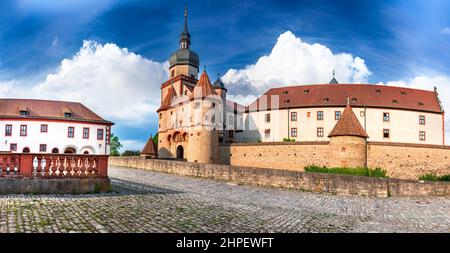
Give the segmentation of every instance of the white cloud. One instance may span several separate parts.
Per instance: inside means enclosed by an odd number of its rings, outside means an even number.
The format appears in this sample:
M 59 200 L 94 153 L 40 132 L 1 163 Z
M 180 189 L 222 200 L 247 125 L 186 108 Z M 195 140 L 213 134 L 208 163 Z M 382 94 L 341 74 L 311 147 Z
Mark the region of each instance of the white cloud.
M 34 98 L 54 99 L 58 100 L 77 101 L 81 102 L 106 119 L 114 121 L 119 121 L 123 124 L 138 125 L 149 121 L 151 115 L 157 108 L 160 102 L 160 85 L 167 77 L 167 63 L 154 62 L 128 51 L 126 48 L 120 48 L 114 44 L 101 45 L 93 41 L 84 41 L 83 45 L 79 52 L 70 59 L 64 59 L 55 73 L 47 75 L 46 80 L 32 88 L 32 94 L 26 94 Z
M 441 31 L 442 34 L 450 35 L 450 27 L 445 27 L 447 28 L 443 28 Z
M 157 121 L 156 111 L 160 104 L 160 85 L 168 78 L 168 63 L 155 62 L 110 43 L 102 45 L 92 41 L 84 41 L 82 47 L 72 58 L 63 60 L 57 70 L 47 76 L 45 80 L 39 83 L 30 85 L 25 79 L 21 80 L 0 81 L 0 97 L 10 97 L 75 101 L 82 103 L 105 119 L 110 120 L 121 126 L 143 126 Z M 144 143 L 125 139 L 124 144 L 127 148 L 140 149 Z
M 251 95 L 259 95 L 270 88 L 280 86 L 319 83 L 328 83 L 332 77 L 332 71 L 336 70 L 336 79 L 341 83 L 366 83 L 371 73 L 365 64 L 364 60 L 346 53 L 334 54 L 330 49 L 323 45 L 319 44 L 310 44 L 303 42 L 291 32 L 287 31 L 279 36 L 276 44 L 269 55 L 265 55 L 259 58 L 255 64 L 249 65 L 242 69 L 230 69 L 222 78 L 229 88 L 229 93 L 233 95 L 240 95 L 243 99 Z
M 433 76 L 422 75 L 411 78 L 407 78 L 403 80 L 390 81 L 385 84 L 391 86 L 396 86 L 412 88 L 428 90 L 432 90 L 436 87 L 441 101 L 445 111 L 447 112 L 445 115 L 446 137 L 446 145 L 450 144 L 450 113 L 447 111 L 450 107 L 450 76 L 442 74 L 438 74 Z M 383 84 L 382 82 L 378 84 Z
M 137 150 L 141 151 L 145 145 L 145 143 L 140 141 L 134 140 L 122 140 L 120 141 L 123 147 L 120 150 L 120 152 L 123 152 L 127 150 Z

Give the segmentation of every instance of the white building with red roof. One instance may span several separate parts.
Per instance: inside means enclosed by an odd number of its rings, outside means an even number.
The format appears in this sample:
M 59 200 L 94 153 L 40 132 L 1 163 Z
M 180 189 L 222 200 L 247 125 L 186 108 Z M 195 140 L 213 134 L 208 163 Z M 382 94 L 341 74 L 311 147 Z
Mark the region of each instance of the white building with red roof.
M 27 99 L 0 99 L 0 152 L 25 153 L 59 153 L 82 154 L 95 154 L 102 155 L 109 154 L 110 150 L 109 144 L 112 122 L 106 120 L 101 117 L 82 104 L 73 102 L 43 100 Z
M 250 142 L 259 140 L 263 142 L 279 142 L 287 138 L 299 141 L 329 141 L 328 135 L 340 118 L 348 102 L 367 134 L 369 142 L 384 142 L 422 144 L 445 145 L 444 111 L 439 99 L 437 90 L 431 91 L 371 84 L 339 84 L 335 78 L 328 84 L 289 86 L 270 89 L 247 107 L 243 116 L 245 132 L 237 135 L 237 141 L 244 142 Z

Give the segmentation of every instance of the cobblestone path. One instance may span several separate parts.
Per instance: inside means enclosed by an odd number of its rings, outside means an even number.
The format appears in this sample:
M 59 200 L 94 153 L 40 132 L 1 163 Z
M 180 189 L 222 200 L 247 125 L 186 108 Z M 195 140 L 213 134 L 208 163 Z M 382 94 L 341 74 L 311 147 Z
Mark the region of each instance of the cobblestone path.
M 337 196 L 264 188 L 250 187 L 215 181 L 133 169 L 110 167 L 109 172 L 113 185 L 113 192 L 103 194 L 73 195 L 0 195 L 0 232 L 450 232 L 450 198 L 376 198 Z

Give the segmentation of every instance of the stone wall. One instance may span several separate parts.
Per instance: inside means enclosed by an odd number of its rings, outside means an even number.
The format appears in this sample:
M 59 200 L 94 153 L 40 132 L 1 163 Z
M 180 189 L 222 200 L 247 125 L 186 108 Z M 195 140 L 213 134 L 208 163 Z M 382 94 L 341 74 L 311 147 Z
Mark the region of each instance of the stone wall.
M 220 145 L 221 164 L 229 164 L 233 166 L 262 167 L 262 168 L 285 169 L 299 171 L 303 171 L 305 166 L 309 165 L 328 166 L 329 162 L 329 142 L 296 142 L 292 143 L 282 142 L 263 142 L 259 143 L 243 143 L 227 145 Z
M 205 178 L 226 181 L 253 186 L 275 187 L 288 189 L 344 195 L 377 196 L 375 197 L 414 196 L 450 196 L 450 182 L 422 182 L 410 180 L 390 179 L 375 178 L 304 172 L 289 170 L 261 168 L 233 166 L 216 164 L 202 164 L 167 160 L 153 159 L 146 159 L 143 157 L 110 157 L 109 164 L 113 166 L 119 166 L 142 169 L 161 172 L 171 173 L 179 175 Z
M 305 166 L 314 164 L 320 166 L 329 166 L 333 165 L 330 154 L 330 147 L 329 142 L 320 142 L 272 143 L 265 142 L 263 143 L 255 143 L 220 145 L 221 163 L 236 166 L 242 166 L 292 170 L 299 171 L 303 171 Z M 416 180 L 420 176 L 429 173 L 435 173 L 439 175 L 450 174 L 450 146 L 391 143 L 369 142 L 367 146 L 367 161 L 368 167 L 374 168 L 379 167 L 386 170 L 389 177 Z M 349 144 L 347 148 L 349 155 L 355 156 L 357 153 L 352 150 Z M 363 153 L 359 152 L 358 158 L 362 157 Z
M 419 176 L 429 173 L 434 173 L 441 175 L 450 174 L 450 146 L 430 145 L 404 144 L 370 142 L 368 146 L 368 167 L 380 167 L 386 170 L 389 177 L 395 178 L 414 179 L 418 179 Z
M 71 194 L 94 193 L 104 192 L 110 190 L 110 181 L 108 177 L 84 178 L 58 178 L 54 179 L 46 178 L 16 178 L 0 177 L 0 194 Z

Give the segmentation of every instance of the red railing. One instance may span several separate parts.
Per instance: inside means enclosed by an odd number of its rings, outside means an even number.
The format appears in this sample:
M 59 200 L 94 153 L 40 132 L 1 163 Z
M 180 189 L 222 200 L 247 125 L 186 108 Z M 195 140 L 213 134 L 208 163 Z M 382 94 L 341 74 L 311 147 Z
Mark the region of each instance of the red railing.
M 51 178 L 73 178 L 96 177 L 107 177 L 108 155 L 83 155 L 61 154 L 0 154 L 0 177 L 15 177 L 19 178 L 24 177 Z

